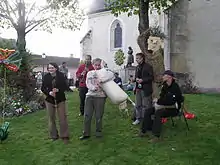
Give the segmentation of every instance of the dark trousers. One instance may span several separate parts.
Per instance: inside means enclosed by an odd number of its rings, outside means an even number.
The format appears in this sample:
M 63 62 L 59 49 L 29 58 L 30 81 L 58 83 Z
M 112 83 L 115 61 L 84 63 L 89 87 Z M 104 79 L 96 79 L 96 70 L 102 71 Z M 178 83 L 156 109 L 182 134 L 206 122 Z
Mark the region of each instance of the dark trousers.
M 151 95 L 147 97 L 144 95 L 144 91 L 142 90 L 136 92 L 135 102 L 136 106 L 135 108 L 136 112 L 135 114 L 135 118 L 139 120 L 143 120 L 144 116 L 146 110 L 151 108 L 152 106 L 152 97 Z
M 86 87 L 79 87 L 79 91 L 80 103 L 80 111 L 81 115 L 84 115 L 84 109 L 85 103 L 86 93 L 88 92 L 88 88 Z
M 162 126 L 162 118 L 177 116 L 177 115 L 179 111 L 178 110 L 174 108 L 170 109 L 160 109 L 155 111 L 155 108 L 153 107 L 145 111 L 144 120 L 142 124 L 142 125 L 141 129 L 142 133 L 146 133 L 146 131 L 152 131 L 152 134 L 157 137 L 160 137 Z M 154 119 L 152 119 L 152 115 L 154 114 L 155 115 Z

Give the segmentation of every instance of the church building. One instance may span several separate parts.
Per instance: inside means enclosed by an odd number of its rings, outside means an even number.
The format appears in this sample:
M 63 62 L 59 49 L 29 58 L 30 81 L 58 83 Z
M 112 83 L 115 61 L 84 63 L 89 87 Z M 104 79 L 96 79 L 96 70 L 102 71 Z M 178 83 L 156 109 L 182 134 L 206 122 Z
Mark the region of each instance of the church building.
M 164 43 L 164 61 L 165 69 L 170 69 L 177 73 L 188 75 L 194 85 L 200 89 L 200 91 L 214 91 L 212 92 L 220 91 L 220 74 L 219 70 L 220 66 L 220 50 L 219 46 L 220 40 L 219 38 L 220 34 L 220 22 L 218 21 L 218 11 L 220 7 L 220 1 L 218 0 L 207 1 L 195 0 L 192 1 L 188 0 L 176 0 L 176 2 L 161 15 L 159 16 L 156 12 L 150 15 L 150 26 L 154 26 L 156 25 L 160 26 L 166 36 Z M 128 47 L 131 46 L 134 52 L 133 55 L 140 51 L 140 50 L 137 44 L 137 38 L 139 34 L 138 29 L 138 16 L 134 15 L 135 16 L 128 17 L 126 13 L 124 13 L 116 17 L 110 11 L 105 8 L 105 0 L 94 0 L 93 7 L 92 5 L 88 14 L 88 32 L 82 40 L 81 43 L 81 59 L 83 59 L 86 54 L 91 54 L 93 58 L 98 57 L 102 58 L 108 63 L 108 67 L 112 69 L 120 69 L 114 62 L 114 55 L 117 50 L 121 49 L 127 57 Z M 127 61 L 126 59 L 124 65 L 126 65 Z
M 121 68 L 115 64 L 114 60 L 114 56 L 116 52 L 120 49 L 125 53 L 126 58 L 122 67 L 127 64 L 128 51 L 128 47 L 131 47 L 133 50 L 133 56 L 140 51 L 139 47 L 137 43 L 137 38 L 139 34 L 138 29 L 138 17 L 139 16 L 135 15 L 128 17 L 127 13 L 123 13 L 117 17 L 112 14 L 110 10 L 106 9 L 105 4 L 105 0 L 94 0 L 93 4 L 90 9 L 87 15 L 88 17 L 88 31 L 83 38 L 80 43 L 81 47 L 81 60 L 84 60 L 85 55 L 90 54 L 94 58 L 98 57 L 104 60 L 108 65 L 108 67 L 114 70 Z M 163 27 L 163 19 L 155 12 L 150 15 L 150 26 L 154 26 L 158 25 Z

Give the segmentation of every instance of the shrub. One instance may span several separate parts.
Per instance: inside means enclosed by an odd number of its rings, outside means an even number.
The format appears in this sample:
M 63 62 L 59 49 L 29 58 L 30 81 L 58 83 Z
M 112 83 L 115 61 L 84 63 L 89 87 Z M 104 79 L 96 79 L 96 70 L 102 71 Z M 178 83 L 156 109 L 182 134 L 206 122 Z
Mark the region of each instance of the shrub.
M 125 56 L 122 50 L 120 49 L 115 53 L 114 60 L 116 64 L 116 65 L 120 66 L 125 63 L 124 62 L 124 61 L 126 57 Z
M 180 86 L 183 93 L 188 94 L 196 94 L 200 93 L 199 89 L 198 88 L 194 83 L 193 81 L 193 77 L 192 74 L 186 73 L 176 73 L 177 80 Z

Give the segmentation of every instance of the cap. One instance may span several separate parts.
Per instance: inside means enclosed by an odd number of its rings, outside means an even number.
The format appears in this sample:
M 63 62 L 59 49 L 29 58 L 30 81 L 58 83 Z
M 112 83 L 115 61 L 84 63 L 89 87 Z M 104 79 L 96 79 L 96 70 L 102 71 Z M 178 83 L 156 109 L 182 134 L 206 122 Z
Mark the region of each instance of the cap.
M 168 75 L 172 77 L 175 77 L 174 74 L 171 70 L 167 70 L 162 74 L 164 75 Z

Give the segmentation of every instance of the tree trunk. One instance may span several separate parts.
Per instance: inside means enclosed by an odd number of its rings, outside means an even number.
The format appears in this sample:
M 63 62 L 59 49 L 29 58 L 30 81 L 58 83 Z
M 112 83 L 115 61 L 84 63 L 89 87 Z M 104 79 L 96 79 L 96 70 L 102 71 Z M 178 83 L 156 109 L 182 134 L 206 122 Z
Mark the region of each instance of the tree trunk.
M 137 42 L 143 54 L 144 52 L 145 56 L 147 56 L 148 44 L 148 42 L 147 42 L 150 35 L 149 30 L 149 13 L 148 15 L 149 7 L 149 0 L 147 0 L 145 3 L 145 0 L 139 0 L 139 23 L 138 28 L 140 35 L 138 37 Z
M 20 0 L 20 3 L 18 3 L 18 14 L 19 16 L 18 21 L 18 25 L 16 29 L 17 33 L 17 48 L 22 58 L 22 60 L 18 77 L 17 85 L 20 86 L 23 92 L 23 96 L 26 101 L 28 100 L 33 93 L 32 87 L 30 83 L 31 83 L 30 74 L 30 65 L 29 63 L 30 55 L 27 51 L 26 53 L 26 30 L 25 11 L 25 4 L 24 2 Z
M 26 28 L 25 13 L 25 3 L 20 0 L 20 2 L 18 4 L 18 16 L 19 14 L 18 21 L 18 25 L 16 30 L 17 32 L 17 47 L 21 53 L 26 51 L 26 42 L 25 38 L 26 34 L 25 32 Z
M 26 52 L 26 41 L 25 37 L 26 37 L 25 31 L 25 27 L 19 27 L 17 30 L 17 41 L 16 45 L 17 43 L 17 47 L 19 51 L 20 52 L 22 52 L 20 53 Z
M 164 67 L 162 63 L 162 66 L 160 61 L 159 63 L 158 59 L 154 59 L 147 53 L 148 49 L 148 40 L 150 36 L 149 21 L 149 1 L 151 0 L 139 0 L 139 22 L 138 29 L 140 34 L 137 39 L 137 42 L 142 52 L 145 56 L 145 61 L 152 65 L 154 72 L 154 79 L 155 81 L 153 83 L 153 97 L 156 98 L 157 98 L 159 94 L 159 90 L 160 90 L 158 85 L 159 84 L 155 83 L 161 81 L 160 77 L 158 77 L 158 75 L 162 74 L 157 72 L 160 72 L 161 68 L 163 69 Z M 163 58 L 162 53 L 159 59 Z M 163 60 L 162 62 L 163 63 Z

